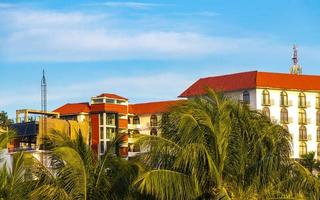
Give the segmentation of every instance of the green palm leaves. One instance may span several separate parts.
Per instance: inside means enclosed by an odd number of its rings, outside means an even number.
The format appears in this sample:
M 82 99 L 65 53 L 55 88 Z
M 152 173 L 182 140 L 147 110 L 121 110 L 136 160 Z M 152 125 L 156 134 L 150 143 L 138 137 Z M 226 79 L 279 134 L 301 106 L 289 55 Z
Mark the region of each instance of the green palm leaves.
M 162 137 L 141 136 L 138 141 L 149 150 L 141 156 L 141 160 L 150 170 L 140 177 L 135 183 L 139 191 L 147 194 L 151 194 L 160 199 L 261 199 L 296 196 L 304 192 L 300 187 L 302 183 L 297 180 L 298 177 L 306 177 L 302 174 L 297 175 L 292 167 L 296 167 L 296 162 L 290 159 L 291 146 L 289 133 L 280 126 L 273 124 L 260 113 L 252 111 L 246 106 L 208 90 L 208 95 L 204 97 L 196 97 L 174 108 L 162 121 Z M 319 182 L 314 179 L 303 179 L 312 188 L 316 188 Z M 289 184 L 294 178 L 298 184 L 295 185 Z

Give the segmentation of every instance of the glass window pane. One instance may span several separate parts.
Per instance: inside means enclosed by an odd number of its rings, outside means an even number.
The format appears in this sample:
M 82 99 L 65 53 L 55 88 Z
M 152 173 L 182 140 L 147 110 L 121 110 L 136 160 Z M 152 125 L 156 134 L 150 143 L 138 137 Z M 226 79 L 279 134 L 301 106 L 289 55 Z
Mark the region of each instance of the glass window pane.
M 103 113 L 100 113 L 99 116 L 100 121 L 100 125 L 104 125 L 103 120 Z
M 105 151 L 104 141 L 100 141 L 100 152 L 102 155 Z
M 115 114 L 106 114 L 106 125 L 113 125 L 114 127 L 115 123 Z
M 105 135 L 104 132 L 104 128 L 102 127 L 100 127 L 100 138 L 102 141 L 105 137 L 103 136 Z
M 111 128 L 107 127 L 106 130 L 106 139 L 110 139 L 111 140 L 115 138 L 115 128 Z

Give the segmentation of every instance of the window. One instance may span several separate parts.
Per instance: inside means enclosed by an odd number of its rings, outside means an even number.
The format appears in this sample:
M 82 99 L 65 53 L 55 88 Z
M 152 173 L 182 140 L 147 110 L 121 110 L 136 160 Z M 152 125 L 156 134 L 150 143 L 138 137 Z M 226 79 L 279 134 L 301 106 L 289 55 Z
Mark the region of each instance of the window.
M 133 119 L 133 124 L 140 124 L 140 120 L 138 116 L 134 116 Z
M 319 110 L 320 106 L 320 95 L 319 93 L 316 97 L 316 108 L 318 108 Z
M 307 144 L 305 142 L 301 142 L 299 145 L 299 155 L 300 157 L 306 154 L 307 154 Z
M 288 110 L 286 108 L 282 108 L 281 111 L 280 116 L 280 120 L 282 124 L 285 124 L 289 122 L 288 117 Z
M 299 104 L 298 104 L 300 108 L 305 108 L 306 106 L 306 95 L 302 92 L 300 92 L 299 95 Z
M 270 109 L 268 107 L 264 107 L 262 111 L 262 114 L 268 118 L 269 120 L 270 118 Z
M 106 114 L 106 125 L 110 125 L 115 126 L 115 114 L 107 113 Z
M 286 92 L 284 91 L 282 91 L 280 95 L 280 106 L 288 106 L 288 96 Z
M 104 141 L 100 141 L 100 154 L 104 154 L 105 152 L 105 150 Z
M 270 105 L 270 94 L 268 90 L 263 90 L 262 97 L 262 104 L 265 105 Z
M 104 113 L 100 113 L 99 116 L 100 125 L 104 125 L 104 119 L 103 121 L 104 117 Z
M 105 137 L 103 136 L 105 135 L 104 132 L 104 128 L 102 127 L 100 127 L 100 139 L 103 140 L 104 140 Z
M 157 120 L 157 116 L 156 115 L 152 115 L 150 118 L 150 126 L 153 127 L 157 126 L 158 124 Z
M 299 140 L 302 141 L 307 141 L 307 130 L 305 126 L 300 126 L 299 131 Z
M 157 136 L 157 129 L 156 128 L 152 128 L 150 132 L 150 135 Z
M 307 120 L 306 111 L 304 109 L 300 109 L 299 112 L 299 124 L 307 124 Z
M 316 123 L 319 127 L 320 125 L 320 110 L 318 110 L 316 114 Z
M 317 130 L 317 142 L 320 142 L 320 127 L 318 127 Z M 319 155 L 320 155 L 320 154 L 319 153 Z
M 115 133 L 115 128 L 113 128 L 107 127 L 106 130 L 106 139 L 113 140 L 114 139 L 116 134 Z
M 246 104 L 250 104 L 250 95 L 248 91 L 244 91 L 243 94 L 243 103 Z

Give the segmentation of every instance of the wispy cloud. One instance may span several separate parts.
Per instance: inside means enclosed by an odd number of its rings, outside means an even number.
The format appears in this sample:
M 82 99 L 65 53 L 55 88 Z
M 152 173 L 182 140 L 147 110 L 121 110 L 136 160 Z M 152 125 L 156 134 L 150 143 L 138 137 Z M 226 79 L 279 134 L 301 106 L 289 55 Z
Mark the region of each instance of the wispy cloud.
M 126 59 L 184 59 L 214 55 L 232 54 L 242 52 L 251 53 L 255 54 L 266 46 L 270 47 L 273 43 L 266 39 L 254 38 L 242 38 L 220 37 L 194 32 L 178 31 L 172 30 L 168 31 L 155 29 L 145 31 L 140 27 L 136 29 L 126 28 L 128 21 L 120 21 L 116 24 L 112 23 L 112 18 L 107 14 L 92 14 L 77 12 L 67 12 L 39 11 L 30 10 L 28 11 L 0 12 L 0 23 L 6 27 L 8 33 L 1 37 L 0 50 L 0 58 L 4 60 L 15 61 L 84 61 Z M 274 51 L 280 52 L 281 46 L 277 45 Z
M 164 5 L 162 4 L 149 3 L 135 2 L 102 2 L 98 3 L 92 3 L 84 4 L 82 5 L 89 6 L 102 6 L 107 7 L 120 8 L 124 8 L 141 9 L 148 9 Z
M 7 3 L 0 3 L 0 9 L 11 8 L 16 7 L 16 5 Z

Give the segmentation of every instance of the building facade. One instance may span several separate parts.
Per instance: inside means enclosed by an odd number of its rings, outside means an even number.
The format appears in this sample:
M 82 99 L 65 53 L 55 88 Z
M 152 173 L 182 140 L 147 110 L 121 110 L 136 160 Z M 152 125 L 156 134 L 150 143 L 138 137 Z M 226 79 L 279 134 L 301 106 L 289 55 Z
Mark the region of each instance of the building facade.
M 205 95 L 206 87 L 212 88 L 214 90 L 223 92 L 226 96 L 242 102 L 248 104 L 251 109 L 260 111 L 268 117 L 273 122 L 282 125 L 292 136 L 292 157 L 297 159 L 308 152 L 314 151 L 318 159 L 320 159 L 320 76 L 273 73 L 252 71 L 221 76 L 211 77 L 200 79 L 183 92 L 179 97 L 190 98 L 201 95 Z
M 168 111 L 170 107 L 176 105 L 180 100 L 167 101 L 132 104 L 130 104 L 127 98 L 114 94 L 105 93 L 91 98 L 91 103 L 82 103 L 66 104 L 53 111 L 59 114 L 61 119 L 70 119 L 79 121 L 83 120 L 87 120 L 90 125 L 89 134 L 91 134 L 91 142 L 93 150 L 100 156 L 104 155 L 108 150 L 118 154 L 124 158 L 136 156 L 143 151 L 138 144 L 135 144 L 135 134 L 155 135 L 159 135 L 159 123 L 162 117 L 162 114 Z M 122 141 L 118 149 L 108 149 L 115 146 L 112 144 L 118 135 L 122 135 Z

